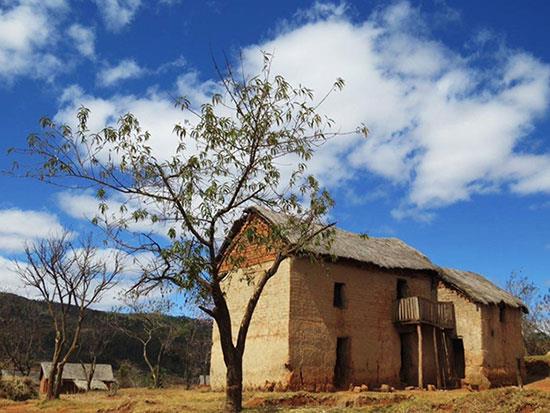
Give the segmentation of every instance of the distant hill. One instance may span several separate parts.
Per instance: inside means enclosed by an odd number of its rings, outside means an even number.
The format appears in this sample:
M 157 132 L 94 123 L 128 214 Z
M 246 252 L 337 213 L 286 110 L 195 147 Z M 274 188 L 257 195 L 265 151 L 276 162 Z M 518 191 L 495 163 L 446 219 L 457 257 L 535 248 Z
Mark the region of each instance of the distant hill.
M 10 293 L 0 293 L 0 341 L 20 338 L 17 344 L 18 349 L 29 344 L 29 336 L 34 336 L 29 349 L 31 359 L 36 367 L 40 361 L 49 361 L 53 352 L 54 332 L 46 303 L 42 301 L 32 300 Z M 141 344 L 121 332 L 117 325 L 132 329 L 139 329 L 139 324 L 127 314 L 88 310 L 85 318 L 81 351 L 73 357 L 73 362 L 88 361 L 87 347 L 91 340 L 95 340 L 98 333 L 103 337 L 108 339 L 103 352 L 97 356 L 97 363 L 110 363 L 116 371 L 122 366 L 121 370 L 147 370 L 143 357 Z M 164 321 L 178 327 L 180 332 L 171 349 L 164 355 L 163 370 L 173 378 L 180 378 L 182 382 L 194 382 L 199 374 L 208 374 L 209 369 L 212 325 L 210 321 L 183 317 L 165 316 Z M 0 363 L 8 357 L 0 344 Z M 69 315 L 73 321 L 77 313 L 76 309 Z

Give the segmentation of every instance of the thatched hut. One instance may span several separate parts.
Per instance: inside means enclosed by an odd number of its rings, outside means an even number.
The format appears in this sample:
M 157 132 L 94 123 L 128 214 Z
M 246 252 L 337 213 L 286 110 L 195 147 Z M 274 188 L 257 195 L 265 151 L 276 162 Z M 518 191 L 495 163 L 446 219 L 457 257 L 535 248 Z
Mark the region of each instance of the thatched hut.
M 87 372 L 91 371 L 91 364 L 67 363 L 64 367 L 62 377 L 62 386 L 61 393 L 77 393 L 87 390 Z M 111 364 L 96 364 L 91 384 L 91 390 L 109 390 L 115 381 Z M 40 365 L 40 393 L 47 393 L 48 379 L 52 366 L 52 362 L 42 362 Z

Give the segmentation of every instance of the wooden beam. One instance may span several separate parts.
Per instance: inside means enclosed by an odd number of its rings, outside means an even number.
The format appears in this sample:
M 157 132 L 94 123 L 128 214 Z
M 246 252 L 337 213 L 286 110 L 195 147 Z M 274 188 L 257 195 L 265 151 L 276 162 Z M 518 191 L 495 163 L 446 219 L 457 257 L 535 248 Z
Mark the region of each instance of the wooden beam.
M 451 378 L 452 380 L 453 374 L 452 366 L 448 349 L 447 341 L 447 337 L 445 331 L 443 330 L 442 334 L 443 342 L 447 372 L 447 378 L 448 376 L 450 380 Z
M 418 347 L 418 385 L 419 389 L 423 389 L 423 347 L 422 332 L 421 323 L 417 324 Z
M 437 334 L 436 328 L 434 325 L 433 330 L 434 354 L 435 358 L 436 374 L 436 384 L 438 389 L 442 388 L 441 381 L 439 353 L 438 349 Z

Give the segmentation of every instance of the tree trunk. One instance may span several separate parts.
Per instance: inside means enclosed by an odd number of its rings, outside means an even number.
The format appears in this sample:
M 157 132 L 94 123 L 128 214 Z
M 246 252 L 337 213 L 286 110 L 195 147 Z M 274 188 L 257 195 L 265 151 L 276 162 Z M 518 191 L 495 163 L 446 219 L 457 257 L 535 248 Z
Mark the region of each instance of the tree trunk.
M 57 367 L 57 372 L 55 380 L 54 393 L 54 397 L 55 399 L 59 399 L 62 387 L 62 377 L 65 363 L 61 362 Z
M 52 363 L 52 367 L 48 376 L 48 382 L 46 396 L 46 400 L 53 400 L 56 398 L 54 388 L 55 390 L 55 382 L 57 374 L 57 365 L 54 361 L 54 363 Z
M 242 370 L 242 357 L 235 351 L 235 355 L 227 365 L 226 382 L 226 392 L 225 413 L 237 413 L 242 411 L 242 381 L 243 377 Z

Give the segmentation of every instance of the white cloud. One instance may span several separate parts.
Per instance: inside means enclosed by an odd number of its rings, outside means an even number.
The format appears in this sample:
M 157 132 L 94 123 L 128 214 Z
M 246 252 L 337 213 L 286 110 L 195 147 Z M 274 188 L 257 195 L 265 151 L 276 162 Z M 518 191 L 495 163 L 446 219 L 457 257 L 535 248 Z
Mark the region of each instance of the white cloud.
M 133 60 L 127 59 L 121 61 L 119 64 L 102 69 L 98 74 L 98 83 L 103 86 L 112 86 L 121 81 L 142 76 L 147 71 L 141 67 Z
M 95 33 L 91 28 L 87 28 L 79 24 L 74 24 L 69 27 L 67 33 L 75 43 L 76 48 L 83 56 L 88 57 L 94 57 L 95 53 Z
M 283 74 L 291 83 L 308 85 L 321 97 L 339 76 L 346 80 L 344 92 L 334 94 L 321 109 L 333 119 L 342 131 L 350 131 L 365 121 L 371 132 L 367 141 L 358 135 L 348 135 L 329 140 L 312 160 L 310 170 L 330 186 L 340 185 L 353 177 L 356 183 L 364 173 L 375 173 L 402 191 L 402 200 L 392 214 L 396 217 L 412 217 L 430 220 L 432 209 L 469 199 L 472 195 L 507 190 L 521 195 L 539 192 L 550 193 L 550 153 L 530 151 L 525 140 L 532 131 L 536 120 L 548 114 L 550 95 L 550 66 L 528 54 L 499 45 L 498 50 L 484 52 L 483 62 L 478 61 L 478 55 L 452 49 L 430 35 L 428 22 L 419 11 L 405 1 L 378 10 L 362 22 L 353 21 L 345 15 L 345 4 L 318 3 L 309 14 L 303 12 L 298 24 L 289 24 L 270 40 L 244 48 L 243 65 L 247 73 L 258 73 L 262 63 L 259 50 L 274 52 L 273 74 Z M 92 110 L 91 129 L 100 128 L 128 110 L 137 115 L 145 129 L 152 133 L 151 145 L 156 154 L 168 157 L 174 150 L 173 125 L 184 119 L 166 95 L 150 92 L 144 97 L 116 95 L 108 99 L 92 97 L 73 87 L 66 91 L 63 106 L 57 117 L 66 121 L 72 120 L 77 107 L 82 103 Z M 176 87 L 180 95 L 185 95 L 200 105 L 218 85 L 212 81 L 200 82 L 196 73 L 187 73 L 179 77 Z
M 372 133 L 367 141 L 353 137 L 332 140 L 322 149 L 312 164 L 328 184 L 365 171 L 374 172 L 406 190 L 401 207 L 395 211 L 395 216 L 409 216 L 430 209 L 469 199 L 473 194 L 509 188 L 518 193 L 550 192 L 550 155 L 519 152 L 516 148 L 531 131 L 535 120 L 548 113 L 550 88 L 550 66 L 525 53 L 509 50 L 494 52 L 489 70 L 476 62 L 475 56 L 462 54 L 431 37 L 427 23 L 419 11 L 406 2 L 400 2 L 378 11 L 365 21 L 356 24 L 338 13 L 287 29 L 269 41 L 247 48 L 244 53 L 249 72 L 257 71 L 261 63 L 257 57 L 257 50 L 274 51 L 273 73 L 282 73 L 292 82 L 306 84 L 321 94 L 336 77 L 342 77 L 347 81 L 344 91 L 330 99 L 323 109 L 346 131 L 365 121 Z
M 17 76 L 24 75 L 33 77 L 50 79 L 57 73 L 63 69 L 63 64 L 51 51 L 58 38 L 57 25 L 60 16 L 67 8 L 66 0 L 15 0 L 0 3 L 0 80 L 11 81 Z
M 131 23 L 142 3 L 141 0 L 94 0 L 97 5 L 98 9 L 101 14 L 108 29 L 114 32 L 120 31 L 122 28 Z
M 0 292 L 8 292 L 20 295 L 27 296 L 32 293 L 30 290 L 26 289 L 23 283 L 15 271 L 16 266 L 13 261 L 1 256 L 0 257 Z
M 125 200 L 115 194 L 111 199 L 104 201 L 108 208 L 105 212 L 105 215 L 100 214 L 98 207 L 99 202 L 96 197 L 86 192 L 62 192 L 57 194 L 58 207 L 73 218 L 87 220 L 91 220 L 97 217 L 101 223 L 105 218 L 109 223 L 125 221 L 130 231 L 145 233 L 153 233 L 161 236 L 166 237 L 169 227 L 167 224 L 160 222 L 153 223 L 149 220 L 136 221 L 132 219 L 126 214 L 121 213 L 121 207 L 124 203 L 130 213 L 137 209 L 146 209 L 152 212 L 152 208 L 145 205 L 132 198 Z
M 56 215 L 45 212 L 16 209 L 5 209 L 0 211 L 0 251 L 15 253 L 23 251 L 25 244 L 41 239 L 61 234 L 64 230 Z

